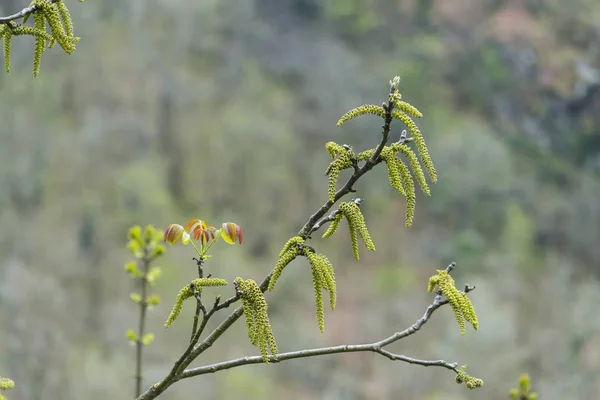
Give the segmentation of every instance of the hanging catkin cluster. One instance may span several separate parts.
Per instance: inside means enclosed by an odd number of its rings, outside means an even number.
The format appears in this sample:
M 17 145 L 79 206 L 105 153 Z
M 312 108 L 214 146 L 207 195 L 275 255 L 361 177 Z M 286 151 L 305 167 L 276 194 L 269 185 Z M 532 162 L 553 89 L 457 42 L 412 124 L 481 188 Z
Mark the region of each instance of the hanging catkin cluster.
M 407 144 L 399 142 L 383 148 L 380 156 L 387 166 L 388 172 L 388 176 L 391 186 L 407 199 L 406 216 L 405 223 L 406 227 L 411 227 L 414 217 L 416 201 L 416 195 L 413 174 L 416 179 L 423 193 L 429 197 L 431 194 L 430 189 L 427 183 L 425 175 L 415 153 Z M 408 160 L 410 164 L 410 169 L 400 157 L 401 155 Z
M 466 326 L 465 321 L 471 323 L 474 329 L 478 330 L 478 320 L 472 304 L 470 300 L 465 293 L 460 292 L 456 289 L 454 280 L 446 270 L 438 270 L 436 275 L 432 276 L 429 281 L 428 291 L 433 292 L 437 286 L 439 289 L 446 298 L 451 306 L 460 329 L 461 335 L 466 333 Z
M 456 377 L 456 382 L 460 384 L 464 383 L 467 388 L 472 390 L 483 386 L 483 382 L 481 379 L 472 377 L 466 373 L 466 365 L 462 365 L 459 370 Z
M 52 48 L 57 42 L 67 54 L 72 54 L 75 50 L 75 43 L 81 39 L 73 35 L 73 24 L 68 10 L 63 0 L 54 1 L 46 0 L 33 0 L 29 7 L 33 7 L 34 11 L 23 18 L 21 26 L 11 21 L 5 24 L 0 25 L 0 37 L 4 42 L 3 50 L 4 48 L 5 67 L 8 74 L 10 71 L 10 61 L 12 37 L 17 36 L 29 35 L 35 38 L 34 54 L 33 61 L 33 70 L 34 76 L 38 76 L 41 62 L 41 57 L 46 48 Z M 33 15 L 34 22 L 33 26 L 28 26 L 24 25 L 27 21 L 30 15 Z
M 300 254 L 300 248 L 305 242 L 303 238 L 299 236 L 295 236 L 287 241 L 279 255 L 279 259 L 275 267 L 269 282 L 268 289 L 270 291 L 272 291 L 274 287 L 276 282 L 280 276 L 285 267 L 292 261 Z
M 243 311 L 245 317 L 248 335 L 252 344 L 259 348 L 263 359 L 265 363 L 269 363 L 268 350 L 276 359 L 277 353 L 277 347 L 268 316 L 267 312 L 268 308 L 266 301 L 262 292 L 256 282 L 252 279 L 244 280 L 239 277 L 234 280 L 241 292 L 241 296 Z
M 316 315 L 319 328 L 322 334 L 324 331 L 324 311 L 322 290 L 329 292 L 330 306 L 333 311 L 336 305 L 336 286 L 334 270 L 332 265 L 328 258 L 322 254 L 318 254 L 308 247 L 305 247 L 303 253 L 308 260 L 312 271 L 312 276 L 315 293 L 316 311 Z
M 422 118 L 422 113 L 412 105 L 402 100 L 397 88 L 400 79 L 395 79 L 390 83 L 392 87 L 389 105 L 391 109 L 388 114 L 385 107 L 373 105 L 364 105 L 351 110 L 344 114 L 337 123 L 339 127 L 346 122 L 361 115 L 369 114 L 378 116 L 384 119 L 388 118 L 400 120 L 407 128 L 411 135 L 400 142 L 384 147 L 379 156 L 379 160 L 387 163 L 389 181 L 392 187 L 407 199 L 407 205 L 405 226 L 412 226 L 415 211 L 416 197 L 413 178 L 413 173 L 422 190 L 426 195 L 430 195 L 430 190 L 420 163 L 414 151 L 407 144 L 410 140 L 415 142 L 423 165 L 433 183 L 437 183 L 437 174 L 422 134 L 412 118 Z M 336 182 L 339 176 L 339 170 L 349 168 L 359 161 L 365 161 L 375 153 L 374 149 L 363 152 L 356 157 L 344 147 L 331 142 L 327 144 L 327 149 L 334 159 L 328 168 L 330 200 L 334 201 L 331 193 L 335 194 Z M 412 171 L 412 175 L 409 168 L 400 157 L 402 156 L 409 161 Z M 339 155 L 341 151 L 346 151 L 346 155 L 342 162 Z
M 204 287 L 225 286 L 228 284 L 225 280 L 218 278 L 195 278 L 192 282 L 181 289 L 178 294 L 174 305 L 164 325 L 168 329 L 181 313 L 184 301 L 194 296 L 194 289 L 197 293 L 201 293 Z
M 351 168 L 356 158 L 354 153 L 349 146 L 342 146 L 334 142 L 328 142 L 326 145 L 326 149 L 332 158 L 332 161 L 326 169 L 325 174 L 329 177 L 328 182 L 328 196 L 330 201 L 334 202 L 335 198 L 337 181 L 342 170 Z
M 356 260 L 359 260 L 358 235 L 359 236 L 368 250 L 375 251 L 375 247 L 367 228 L 365 220 L 355 200 L 350 202 L 345 202 L 340 204 L 335 218 L 329 226 L 327 230 L 323 235 L 323 238 L 329 238 L 336 232 L 343 218 L 347 220 L 349 228 L 350 237 L 354 256 Z

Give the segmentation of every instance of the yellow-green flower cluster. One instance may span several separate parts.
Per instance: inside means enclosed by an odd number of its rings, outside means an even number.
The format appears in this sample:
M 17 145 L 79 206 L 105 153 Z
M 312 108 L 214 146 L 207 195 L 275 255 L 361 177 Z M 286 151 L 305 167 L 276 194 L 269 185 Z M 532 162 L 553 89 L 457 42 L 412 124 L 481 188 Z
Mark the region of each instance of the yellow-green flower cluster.
M 326 169 L 325 174 L 329 177 L 328 182 L 328 196 L 330 201 L 334 202 L 335 198 L 337 181 L 342 170 L 353 167 L 353 160 L 355 160 L 355 154 L 350 148 L 339 145 L 333 142 L 329 142 L 326 144 L 326 148 L 333 160 Z
M 13 36 L 29 35 L 35 37 L 33 70 L 34 76 L 38 76 L 41 62 L 41 56 L 45 49 L 53 47 L 57 42 L 67 54 L 72 54 L 75 50 L 75 43 L 81 39 L 73 36 L 73 24 L 68 9 L 63 1 L 51 2 L 48 0 L 34 0 L 29 6 L 36 8 L 33 12 L 34 23 L 33 27 L 11 23 L 0 25 L 0 39 L 4 39 L 4 49 L 5 67 L 8 74 L 10 71 L 10 61 L 11 41 Z M 26 24 L 29 14 L 23 18 L 23 24 Z M 51 30 L 48 34 L 46 26 L 47 24 Z
M 480 379 L 472 377 L 466 373 L 466 365 L 463 365 L 459 370 L 456 377 L 456 382 L 460 384 L 464 383 L 467 388 L 471 390 L 479 388 L 483 386 L 483 381 Z
M 256 282 L 252 279 L 244 280 L 238 277 L 235 281 L 242 293 L 241 297 L 244 315 L 245 317 L 248 335 L 252 344 L 259 348 L 263 359 L 265 363 L 269 363 L 268 350 L 276 359 L 277 353 L 277 347 L 268 316 L 268 307 L 263 294 Z
M 423 115 L 417 108 L 410 104 L 404 101 L 398 101 L 394 103 L 395 108 L 404 113 L 410 116 L 417 118 L 421 118 L 424 116 Z
M 164 325 L 168 329 L 181 313 L 184 301 L 194 296 L 194 288 L 197 293 L 201 293 L 204 287 L 225 286 L 228 284 L 225 280 L 218 278 L 196 278 L 189 284 L 180 289 L 173 307 Z
M 358 205 L 353 201 L 341 203 L 338 209 L 339 212 L 334 219 L 327 230 L 323 235 L 323 238 L 327 238 L 333 235 L 339 226 L 343 217 L 345 217 L 348 222 L 350 237 L 354 256 L 356 260 L 359 260 L 358 236 L 360 236 L 365 246 L 368 250 L 375 251 L 375 247 L 367 228 L 366 223 Z
M 423 170 L 414 151 L 405 143 L 400 142 L 383 148 L 378 161 L 382 160 L 386 162 L 388 169 L 388 175 L 391 186 L 407 199 L 407 204 L 405 226 L 411 228 L 414 217 L 416 201 L 413 178 L 408 167 L 397 155 L 402 154 L 410 163 L 412 170 L 423 192 L 429 196 L 430 192 Z M 411 117 L 419 118 L 423 116 L 419 110 L 408 102 L 401 100 L 402 96 L 398 93 L 399 78 L 395 77 L 390 83 L 391 87 L 388 106 L 394 108 L 389 111 L 392 118 L 401 120 L 412 134 L 411 140 L 415 141 L 422 162 L 433 183 L 437 183 L 437 174 L 421 132 Z M 353 158 L 352 152 L 350 152 L 351 157 L 343 158 L 337 155 L 344 148 L 330 141 L 327 148 L 334 159 L 325 173 L 329 176 L 329 199 L 334 202 L 336 182 L 342 169 L 351 167 L 353 162 L 365 161 L 375 154 L 375 149 L 365 150 Z M 378 115 L 382 118 L 386 118 L 386 108 L 374 105 L 363 105 L 347 112 L 338 122 L 338 126 L 355 117 L 366 114 Z
M 6 400 L 6 398 L 1 392 L 5 390 L 9 390 L 14 388 L 15 384 L 14 383 L 11 379 L 0 377 L 0 400 Z
M 531 388 L 531 384 L 529 376 L 525 374 L 520 377 L 519 382 L 519 389 L 512 389 L 509 393 L 510 398 L 514 400 L 537 400 L 539 394 L 530 392 Z
M 334 270 L 332 265 L 328 258 L 322 254 L 316 254 L 315 252 L 305 248 L 304 254 L 308 260 L 311 266 L 313 283 L 315 291 L 316 311 L 317 320 L 319 328 L 322 334 L 324 331 L 324 311 L 322 290 L 329 292 L 330 304 L 331 310 L 335 309 L 336 303 L 336 286 Z
M 399 192 L 403 196 L 407 197 L 407 193 L 402 182 L 405 180 L 412 180 L 409 172 L 407 177 L 402 176 L 401 172 L 405 171 L 408 172 L 407 168 L 402 169 L 398 164 L 403 164 L 402 160 L 397 158 L 396 153 L 392 147 L 387 146 L 383 148 L 380 157 L 383 159 L 387 166 L 388 172 L 388 176 L 391 186 Z M 414 184 L 413 187 L 414 190 Z
M 408 199 L 407 200 L 406 219 L 405 223 L 406 227 L 412 226 L 414 216 L 416 201 L 416 196 L 413 178 L 407 165 L 398 156 L 401 154 L 409 160 L 413 172 L 424 194 L 430 196 L 431 194 L 429 187 L 426 181 L 425 175 L 418 160 L 416 155 L 408 145 L 404 143 L 396 143 L 389 146 L 385 146 L 382 150 L 380 157 L 386 163 L 388 170 L 388 176 L 391 186 Z
M 341 117 L 339 121 L 337 122 L 336 126 L 341 126 L 346 122 L 361 115 L 369 114 L 376 115 L 382 118 L 386 117 L 385 116 L 385 110 L 381 106 L 373 105 L 363 105 L 349 111 Z
M 391 147 L 396 153 L 404 155 L 409 161 L 411 165 L 412 170 L 424 194 L 431 196 L 430 190 L 428 185 L 424 174 L 416 155 L 410 147 L 405 144 L 396 144 L 391 146 Z
M 433 183 L 437 183 L 437 174 L 429 153 L 423 136 L 416 124 L 411 118 L 410 115 L 405 112 L 405 110 L 412 112 L 409 107 L 403 105 L 401 109 L 393 110 L 392 115 L 393 118 L 401 120 L 411 133 L 419 151 L 421 159 Z M 422 115 L 415 109 L 418 114 L 414 113 L 416 115 Z
M 478 328 L 478 320 L 472 304 L 470 300 L 465 293 L 461 293 L 456 289 L 454 280 L 446 270 L 438 270 L 436 275 L 432 276 L 429 281 L 428 291 L 430 292 L 434 291 L 437 286 L 439 289 L 446 298 L 451 306 L 460 329 L 461 334 L 466 333 L 466 326 L 465 321 L 469 322 L 476 331 Z
M 285 267 L 293 260 L 299 255 L 299 246 L 304 245 L 304 239 L 299 236 L 295 236 L 287 241 L 279 255 L 279 259 L 275 267 L 272 275 L 269 282 L 268 289 L 270 291 L 272 291 L 274 287 L 276 282 L 280 276 Z

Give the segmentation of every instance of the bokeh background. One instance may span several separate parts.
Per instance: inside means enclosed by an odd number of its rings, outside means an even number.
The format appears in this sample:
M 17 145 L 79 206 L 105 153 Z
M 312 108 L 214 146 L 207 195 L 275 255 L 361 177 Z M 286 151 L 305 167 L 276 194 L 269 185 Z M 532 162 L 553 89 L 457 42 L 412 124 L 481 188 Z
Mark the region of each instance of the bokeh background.
M 244 229 L 244 246 L 216 245 L 208 269 L 215 277 L 262 279 L 273 267 L 282 245 L 326 199 L 327 140 L 351 144 L 360 150 L 375 146 L 380 136 L 380 119 L 365 116 L 336 129 L 335 121 L 349 108 L 386 101 L 389 79 L 400 74 L 402 95 L 426 115 L 419 121 L 440 176 L 430 198 L 419 196 L 414 227 L 403 228 L 405 201 L 390 188 L 384 168 L 374 170 L 356 186 L 377 250 L 354 261 L 345 228 L 328 242 L 316 237 L 311 243 L 335 263 L 338 286 L 338 310 L 326 312 L 326 334 L 317 331 L 309 267 L 303 259 L 290 265 L 267 300 L 280 351 L 378 340 L 415 322 L 432 298 L 426 291 L 428 277 L 455 260 L 457 285 L 476 284 L 472 298 L 480 319 L 480 330 L 461 336 L 449 308 L 440 309 L 418 335 L 394 344 L 390 350 L 414 357 L 456 361 L 485 382 L 484 388 L 470 392 L 447 370 L 408 365 L 371 354 L 351 354 L 292 361 L 277 365 L 244 367 L 182 381 L 169 389 L 160 399 L 408 399 L 423 400 L 506 399 L 521 374 L 528 371 L 541 400 L 600 398 L 600 108 L 600 4 L 597 0 L 332 0 L 324 2 L 313 0 L 108 0 L 69 3 L 80 44 L 71 57 L 55 49 L 44 54 L 40 77 L 31 77 L 33 39 L 14 39 L 11 74 L 0 73 L 0 373 L 18 384 L 8 395 L 11 400 L 128 399 L 133 397 L 134 348 L 127 342 L 124 331 L 137 325 L 137 310 L 128 297 L 134 286 L 122 267 L 132 257 L 125 248 L 127 229 L 134 224 L 164 226 L 198 217 L 215 224 L 236 220 Z M 153 290 L 164 302 L 150 313 L 148 327 L 157 337 L 145 353 L 145 388 L 163 377 L 188 343 L 192 305 L 168 331 L 162 328 L 178 289 L 195 277 L 192 249 L 174 246 L 161 260 L 163 275 Z M 194 366 L 258 353 L 248 342 L 242 322 L 226 333 Z M 1 0 L 3 16 L 27 6 L 23 0 Z M 396 122 L 392 134 L 397 139 L 403 127 Z M 210 291 L 228 295 L 230 288 Z

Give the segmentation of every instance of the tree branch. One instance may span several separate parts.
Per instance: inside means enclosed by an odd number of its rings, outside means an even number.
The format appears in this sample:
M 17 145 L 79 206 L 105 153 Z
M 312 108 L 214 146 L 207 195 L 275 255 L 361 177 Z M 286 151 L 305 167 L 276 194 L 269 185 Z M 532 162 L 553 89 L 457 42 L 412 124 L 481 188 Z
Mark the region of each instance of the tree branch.
M 275 363 L 293 359 L 351 352 L 372 352 L 380 354 L 394 361 L 403 361 L 412 364 L 424 366 L 436 366 L 445 368 L 457 372 L 458 363 L 449 363 L 443 360 L 421 360 L 387 351 L 383 347 L 414 334 L 431 318 L 433 312 L 449 302 L 440 294 L 436 294 L 434 300 L 428 307 L 422 317 L 418 319 L 415 323 L 405 330 L 398 332 L 380 341 L 368 344 L 348 345 L 341 345 L 337 346 L 304 350 L 282 353 L 278 354 L 277 357 L 269 356 L 269 363 Z M 262 356 L 254 356 L 250 357 L 244 357 L 214 364 L 201 367 L 193 368 L 183 371 L 180 375 L 178 380 L 228 369 L 245 365 L 265 363 Z M 445 270 L 452 270 L 456 264 L 452 263 Z M 475 288 L 470 287 L 464 291 L 469 292 Z
M 231 368 L 236 366 L 263 362 L 262 357 L 247 357 L 197 369 L 185 370 L 196 358 L 206 350 L 243 315 L 243 308 L 239 307 L 222 322 L 202 341 L 198 343 L 200 334 L 209 318 L 217 311 L 238 301 L 240 297 L 239 288 L 236 288 L 236 295 L 223 303 L 215 306 L 204 316 L 200 327 L 192 339 L 185 352 L 181 355 L 168 375 L 162 380 L 154 385 L 141 395 L 137 400 L 148 400 L 156 398 L 170 386 L 181 379 L 200 374 Z M 418 360 L 384 351 L 382 347 L 414 333 L 427 321 L 434 310 L 447 303 L 438 292 L 434 302 L 419 321 L 405 331 L 396 333 L 380 342 L 366 345 L 346 345 L 322 349 L 304 350 L 299 352 L 283 353 L 278 355 L 277 360 L 273 357 L 269 358 L 274 362 L 302 357 L 343 352 L 370 351 L 379 353 L 389 358 L 424 365 L 440 365 L 454 370 L 456 366 L 442 361 L 430 361 Z M 392 95 L 396 89 L 392 87 L 390 91 L 390 100 L 382 105 L 385 110 L 382 138 L 372 157 L 367 160 L 361 168 L 354 164 L 354 171 L 343 187 L 338 190 L 334 197 L 334 201 L 328 200 L 311 216 L 297 235 L 306 239 L 326 221 L 319 222 L 330 210 L 338 200 L 349 193 L 354 191 L 353 186 L 361 177 L 382 161 L 379 156 L 389 139 L 394 103 Z M 263 280 L 259 286 L 262 292 L 266 292 L 273 270 Z M 407 142 L 412 139 L 402 136 L 399 141 Z M 193 375 L 193 371 L 199 371 Z
M 37 11 L 37 7 L 34 5 L 23 9 L 19 12 L 9 16 L 5 17 L 0 17 L 0 24 L 5 24 L 11 21 L 19 19 L 24 17 Z M 56 3 L 62 0 L 49 0 L 50 3 Z

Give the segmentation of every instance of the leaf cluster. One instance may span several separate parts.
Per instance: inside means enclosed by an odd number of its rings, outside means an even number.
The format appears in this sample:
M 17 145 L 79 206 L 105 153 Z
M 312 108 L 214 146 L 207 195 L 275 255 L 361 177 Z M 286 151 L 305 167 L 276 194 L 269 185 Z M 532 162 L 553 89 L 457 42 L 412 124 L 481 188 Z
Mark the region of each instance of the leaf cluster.
M 268 351 L 276 358 L 278 350 L 267 313 L 268 309 L 267 303 L 261 290 L 256 282 L 252 279 L 244 280 L 239 277 L 234 280 L 241 292 L 241 296 L 243 311 L 246 322 L 248 336 L 252 344 L 259 348 L 264 362 L 268 364 L 269 360 Z
M 519 389 L 512 389 L 509 393 L 510 398 L 513 400 L 537 400 L 538 394 L 534 392 L 531 392 L 531 383 L 530 378 L 528 374 L 525 374 L 520 377 L 519 382 Z
M 35 38 L 34 54 L 33 61 L 33 75 L 38 77 L 41 63 L 41 56 L 47 48 L 52 48 L 57 43 L 68 54 L 72 54 L 75 50 L 75 45 L 81 38 L 73 36 L 73 23 L 68 9 L 63 0 L 33 0 L 29 7 L 32 11 L 24 16 L 21 24 L 10 21 L 5 24 L 0 25 L 0 37 L 4 42 L 3 46 L 6 72 L 10 74 L 10 67 L 11 45 L 13 36 L 31 36 Z M 34 25 L 30 26 L 25 25 L 30 15 L 33 15 Z

